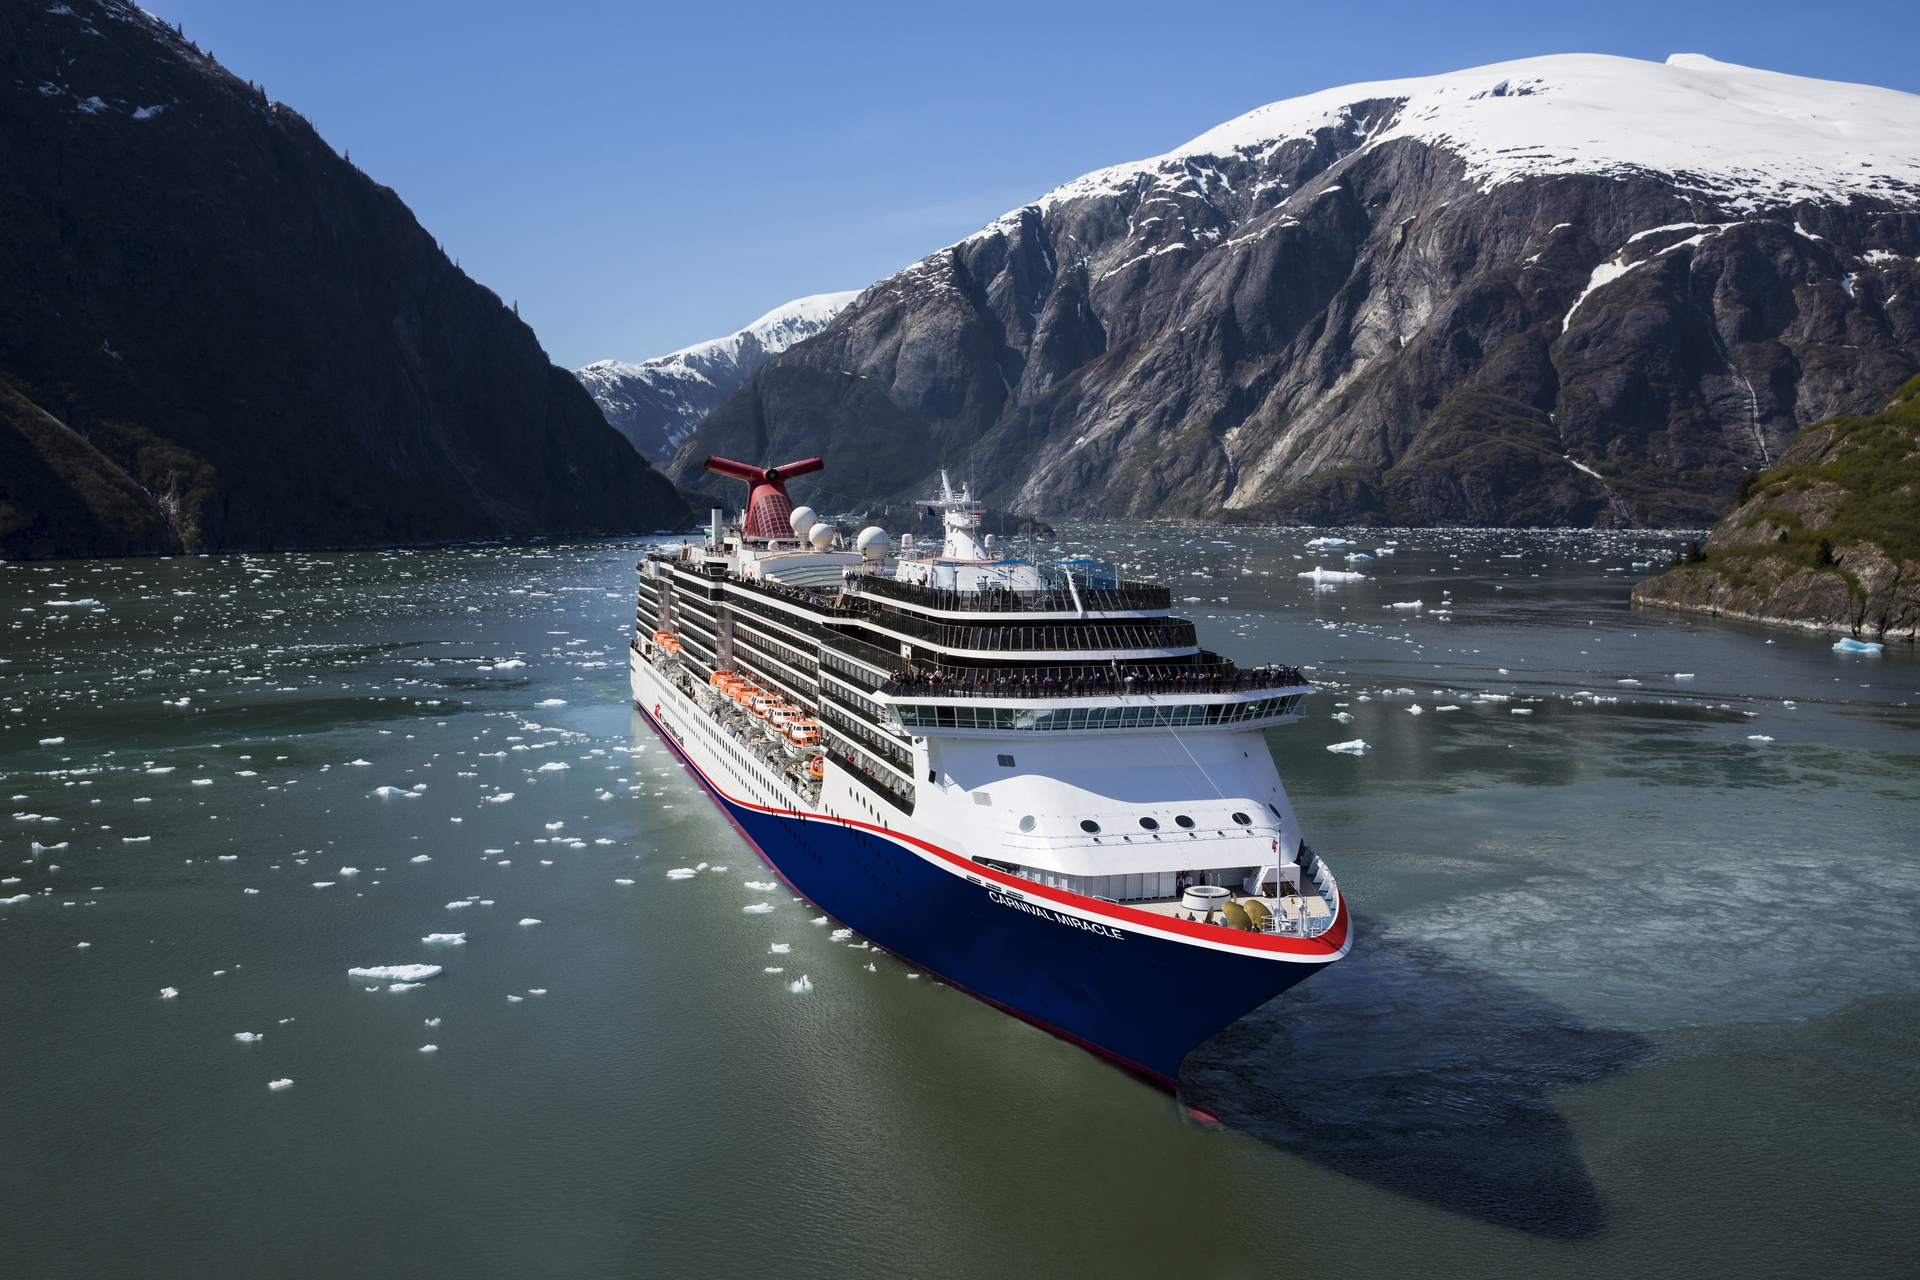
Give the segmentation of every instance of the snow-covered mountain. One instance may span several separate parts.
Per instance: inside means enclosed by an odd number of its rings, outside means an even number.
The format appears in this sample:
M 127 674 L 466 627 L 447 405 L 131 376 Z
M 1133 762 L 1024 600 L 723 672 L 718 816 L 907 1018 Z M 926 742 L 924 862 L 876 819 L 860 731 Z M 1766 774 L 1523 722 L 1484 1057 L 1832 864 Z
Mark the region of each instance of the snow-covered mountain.
M 576 371 L 576 376 L 601 406 L 609 422 L 629 438 L 636 449 L 657 465 L 664 463 L 702 418 L 771 358 L 820 331 L 858 295 L 858 291 L 812 295 L 782 305 L 735 333 L 640 362 L 599 361 Z
M 771 360 L 706 420 L 668 469 L 682 485 L 699 485 L 698 456 L 827 456 L 837 493 L 877 500 L 913 492 L 935 465 L 969 464 L 996 506 L 1040 514 L 1149 515 L 1471 524 L 1711 524 L 1746 469 L 1765 465 L 1800 427 L 1837 412 L 1873 412 L 1920 364 L 1920 97 L 1873 87 L 1805 79 L 1682 54 L 1661 63 L 1598 55 L 1551 55 L 1430 77 L 1352 85 L 1258 108 L 1166 154 L 1079 177 L 865 291 L 819 339 Z

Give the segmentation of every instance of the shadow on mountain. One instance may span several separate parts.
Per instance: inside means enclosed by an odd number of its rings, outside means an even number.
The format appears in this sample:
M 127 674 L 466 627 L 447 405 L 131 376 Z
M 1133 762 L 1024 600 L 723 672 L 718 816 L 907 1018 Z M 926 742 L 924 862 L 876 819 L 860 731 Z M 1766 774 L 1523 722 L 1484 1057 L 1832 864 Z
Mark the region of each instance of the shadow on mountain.
M 1496 975 L 1362 919 L 1351 955 L 1227 1028 L 1188 1055 L 1181 1074 L 1181 1099 L 1215 1114 L 1223 1124 L 1340 1173 L 1445 1210 L 1513 1230 L 1559 1239 L 1589 1239 L 1607 1227 L 1607 1207 L 1586 1171 L 1570 1126 L 1549 1101 L 1548 1090 L 1622 1073 L 1644 1058 L 1651 1046 L 1637 1035 L 1592 1026 Z

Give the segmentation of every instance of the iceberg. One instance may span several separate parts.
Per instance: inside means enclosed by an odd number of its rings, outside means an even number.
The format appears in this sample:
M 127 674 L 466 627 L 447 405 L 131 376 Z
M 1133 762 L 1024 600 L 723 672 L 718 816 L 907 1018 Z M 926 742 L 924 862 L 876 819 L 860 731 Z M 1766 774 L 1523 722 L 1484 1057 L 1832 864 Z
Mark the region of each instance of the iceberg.
M 527 917 L 517 921 L 520 926 L 532 926 L 542 924 L 541 920 L 537 918 Z
M 540 765 L 537 771 L 544 772 L 566 770 L 570 768 L 569 764 L 562 762 L 555 761 Z
M 1875 642 L 1862 642 L 1849 637 L 1845 637 L 1836 642 L 1832 647 L 1835 652 L 1880 655 L 1883 651 L 1883 644 Z
M 429 944 L 450 945 L 463 945 L 466 941 L 466 935 L 463 931 L 454 933 L 433 933 L 423 937 L 422 941 Z
M 1350 541 L 1342 538 L 1328 536 L 1324 536 L 1307 541 L 1305 545 L 1309 547 L 1331 547 L 1352 545 Z
M 769 903 L 760 903 L 747 906 L 743 908 L 744 913 L 757 914 L 764 914 L 772 912 L 774 909 L 773 905 Z
M 443 968 L 437 965 L 413 964 L 352 968 L 348 970 L 349 977 L 378 981 L 400 982 L 416 984 L 441 973 Z
M 1348 581 L 1364 580 L 1365 576 L 1363 573 L 1325 569 L 1317 566 L 1313 571 L 1297 573 L 1297 577 L 1310 579 L 1321 582 Z
M 1350 741 L 1328 745 L 1327 750 L 1331 752 L 1353 754 L 1357 755 L 1369 751 L 1371 746 L 1362 739 L 1356 739 Z
M 235 1033 L 233 1038 L 244 1043 L 250 1043 L 259 1041 L 264 1039 L 264 1035 L 260 1033 L 245 1032 Z
M 267 1087 L 273 1091 L 278 1091 L 283 1090 L 292 1086 L 294 1082 L 291 1078 L 281 1078 L 269 1082 Z

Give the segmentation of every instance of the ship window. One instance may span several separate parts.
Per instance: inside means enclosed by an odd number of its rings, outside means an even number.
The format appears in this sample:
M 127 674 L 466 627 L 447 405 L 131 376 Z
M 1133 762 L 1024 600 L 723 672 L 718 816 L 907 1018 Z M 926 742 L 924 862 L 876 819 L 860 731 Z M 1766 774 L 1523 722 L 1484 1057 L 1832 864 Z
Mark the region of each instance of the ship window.
M 1036 820 L 1033 816 L 1029 815 L 1021 818 L 1018 825 L 1021 832 L 1026 833 L 1031 833 L 1035 828 L 1036 824 Z
M 1080 826 L 1083 831 L 1092 834 L 1098 834 L 1101 830 L 1100 826 L 1095 820 L 1088 819 L 1081 821 Z
M 1273 814 L 1276 820 L 1281 820 L 1282 816 L 1278 808 L 1270 803 L 1267 806 Z
M 1000 754 L 997 756 L 998 764 L 1003 767 L 1015 767 L 1015 757 L 1009 754 Z
M 1140 826 L 1149 831 L 1156 831 L 1160 828 L 1157 820 L 1151 817 L 1141 817 L 1139 821 Z
M 1195 825 L 1194 821 L 1190 816 L 1182 814 L 1175 817 L 1175 821 L 1178 826 L 1184 829 L 1192 829 Z
M 1251 825 L 1252 820 L 1247 814 L 1240 812 L 1235 812 L 1230 815 L 1234 821 L 1243 826 Z

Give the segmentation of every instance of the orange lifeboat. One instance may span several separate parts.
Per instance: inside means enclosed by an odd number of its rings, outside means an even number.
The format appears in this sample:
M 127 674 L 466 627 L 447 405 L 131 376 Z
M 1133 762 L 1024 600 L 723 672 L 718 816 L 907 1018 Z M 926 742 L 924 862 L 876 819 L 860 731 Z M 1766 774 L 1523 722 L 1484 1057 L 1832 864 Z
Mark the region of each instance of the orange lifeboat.
M 796 717 L 788 722 L 783 728 L 789 741 L 797 745 L 808 746 L 817 744 L 821 738 L 817 722 L 804 717 Z
M 812 758 L 808 767 L 809 774 L 816 779 L 821 779 L 824 775 L 824 758 L 817 756 Z
M 718 688 L 724 689 L 728 684 L 736 679 L 731 671 L 723 668 L 715 671 L 710 678 L 710 684 Z

